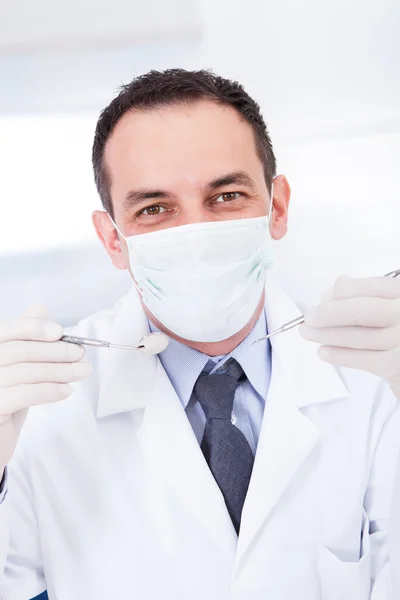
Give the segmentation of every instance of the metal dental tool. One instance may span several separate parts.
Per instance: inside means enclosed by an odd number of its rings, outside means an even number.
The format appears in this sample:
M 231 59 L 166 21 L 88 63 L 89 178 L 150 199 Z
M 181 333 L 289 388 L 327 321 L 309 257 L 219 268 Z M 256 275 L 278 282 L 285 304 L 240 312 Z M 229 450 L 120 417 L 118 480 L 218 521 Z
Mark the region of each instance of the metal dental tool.
M 167 348 L 169 341 L 167 336 L 159 332 L 153 332 L 155 333 L 150 333 L 144 336 L 136 347 L 116 344 L 105 341 L 89 338 L 66 335 L 62 336 L 60 341 L 64 341 L 70 343 L 87 346 L 112 348 L 132 350 L 138 350 L 143 353 L 148 354 L 159 354 Z
M 254 341 L 253 344 L 257 343 L 261 341 L 277 334 L 291 329 L 299 325 L 304 322 L 304 316 L 301 316 L 285 324 L 281 327 L 265 336 L 259 339 Z M 390 277 L 394 278 L 400 276 L 400 269 L 399 269 L 386 274 L 385 277 Z

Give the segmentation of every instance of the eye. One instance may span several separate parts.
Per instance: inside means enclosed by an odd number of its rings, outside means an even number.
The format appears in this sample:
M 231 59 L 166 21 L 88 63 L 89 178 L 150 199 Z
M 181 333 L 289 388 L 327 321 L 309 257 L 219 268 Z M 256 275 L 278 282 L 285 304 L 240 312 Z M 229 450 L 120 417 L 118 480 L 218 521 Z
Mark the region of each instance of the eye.
M 215 202 L 219 203 L 224 202 L 229 202 L 237 199 L 244 194 L 242 194 L 238 192 L 226 192 L 221 194 L 216 198 Z
M 159 205 L 154 205 L 147 207 L 139 211 L 138 215 L 155 216 L 157 216 L 164 212 L 165 212 L 165 208 Z

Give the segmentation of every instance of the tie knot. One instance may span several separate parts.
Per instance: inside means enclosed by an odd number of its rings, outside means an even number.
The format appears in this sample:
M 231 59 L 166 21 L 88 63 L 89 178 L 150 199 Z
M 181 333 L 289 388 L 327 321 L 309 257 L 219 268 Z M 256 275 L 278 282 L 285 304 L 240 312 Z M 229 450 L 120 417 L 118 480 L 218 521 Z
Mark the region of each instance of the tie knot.
M 233 407 L 234 398 L 236 390 L 241 381 L 244 381 L 245 377 L 244 371 L 235 359 L 231 359 L 226 363 L 227 367 L 226 371 L 209 375 L 205 374 L 201 374 L 197 380 L 193 390 L 195 396 L 202 407 L 207 419 L 216 418 L 225 418 L 230 419 Z

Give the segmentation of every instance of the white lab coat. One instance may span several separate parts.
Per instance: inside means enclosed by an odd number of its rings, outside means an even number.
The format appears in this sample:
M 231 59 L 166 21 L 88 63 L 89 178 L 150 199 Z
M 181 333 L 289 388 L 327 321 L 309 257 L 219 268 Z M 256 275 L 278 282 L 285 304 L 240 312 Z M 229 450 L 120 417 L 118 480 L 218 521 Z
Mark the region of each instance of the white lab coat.
M 388 561 L 387 525 L 400 440 L 400 415 L 396 400 L 376 377 L 350 370 L 340 374 L 316 356 L 317 345 L 302 339 L 296 329 L 272 338 L 272 375 L 252 478 L 243 512 L 239 540 L 235 534 L 221 494 L 209 470 L 178 398 L 158 358 L 121 350 L 92 349 L 87 352 L 95 370 L 90 378 L 75 386 L 75 393 L 63 402 L 31 409 L 15 456 L 11 464 L 9 494 L 0 509 L 1 561 L 8 554 L 0 595 L 3 600 L 27 600 L 47 587 L 51 600 L 107 600 L 111 598 L 141 600 L 365 600 L 391 600 L 390 565 Z M 74 331 L 78 334 L 132 345 L 149 330 L 134 289 L 115 308 L 84 319 Z M 266 308 L 269 330 L 299 315 L 299 310 L 268 276 Z
M 389 526 L 389 551 L 391 567 L 392 585 L 394 592 L 393 598 L 400 599 L 400 459 L 398 464 L 395 489 L 393 498 L 391 518 Z

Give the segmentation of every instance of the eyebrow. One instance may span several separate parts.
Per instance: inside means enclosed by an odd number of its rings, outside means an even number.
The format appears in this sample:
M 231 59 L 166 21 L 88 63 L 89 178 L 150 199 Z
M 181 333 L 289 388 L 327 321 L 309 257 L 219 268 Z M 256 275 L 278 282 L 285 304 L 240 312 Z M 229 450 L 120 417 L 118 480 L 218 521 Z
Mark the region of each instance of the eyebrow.
M 122 209 L 125 211 L 131 208 L 133 208 L 150 200 L 171 198 L 173 194 L 167 190 L 155 189 L 140 189 L 138 190 L 132 190 L 127 193 L 122 204 Z M 205 191 L 208 192 L 214 191 L 222 187 L 230 185 L 240 185 L 249 187 L 255 189 L 256 185 L 252 178 L 248 174 L 243 171 L 235 171 L 221 176 L 209 182 L 205 186 Z
M 144 203 L 148 200 L 153 199 L 164 199 L 172 196 L 166 191 L 154 189 L 155 190 L 147 189 L 142 189 L 138 190 L 132 190 L 127 193 L 123 201 L 122 206 L 123 212 L 130 208 L 134 208 L 134 207 Z
M 206 191 L 213 191 L 221 187 L 231 185 L 239 185 L 246 186 L 252 188 L 256 188 L 256 185 L 252 178 L 246 173 L 243 171 L 236 171 L 222 176 L 210 182 L 206 186 Z

